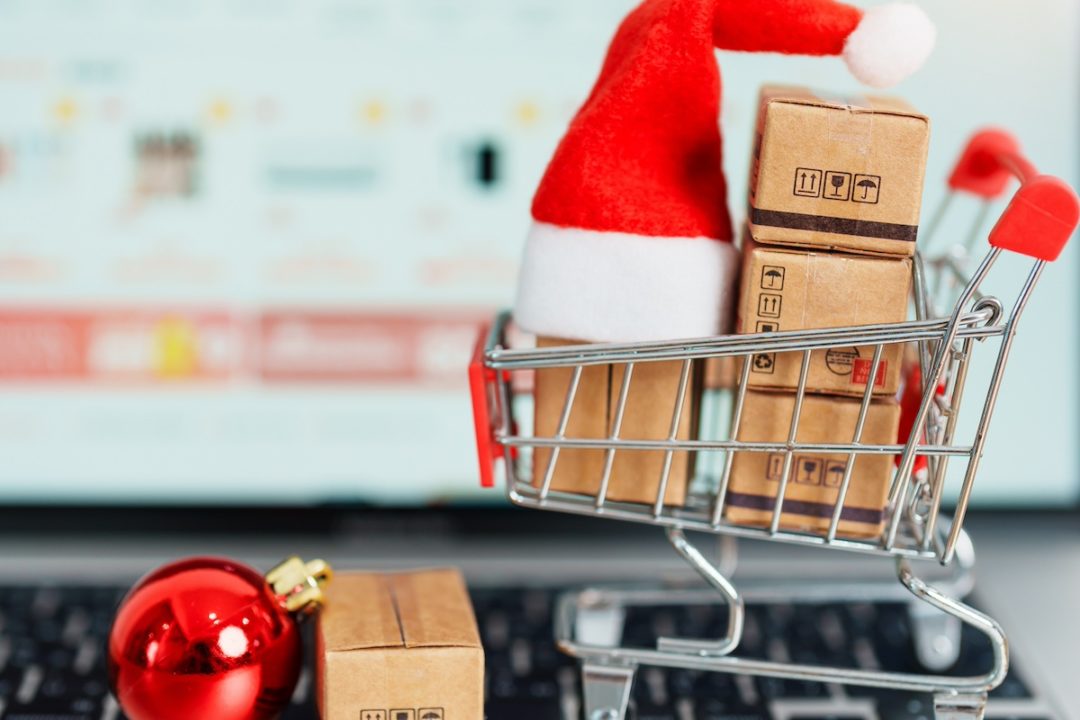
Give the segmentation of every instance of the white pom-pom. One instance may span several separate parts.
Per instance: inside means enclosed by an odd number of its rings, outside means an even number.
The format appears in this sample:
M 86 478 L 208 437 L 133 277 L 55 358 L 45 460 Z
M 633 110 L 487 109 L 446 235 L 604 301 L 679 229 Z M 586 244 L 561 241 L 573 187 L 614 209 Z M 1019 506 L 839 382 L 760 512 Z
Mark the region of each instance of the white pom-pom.
M 891 3 L 868 9 L 862 20 L 847 40 L 843 53 L 844 59 L 850 71 L 860 82 L 873 87 L 888 87 L 901 81 L 919 69 L 930 55 L 936 38 L 936 29 L 922 9 L 911 3 Z

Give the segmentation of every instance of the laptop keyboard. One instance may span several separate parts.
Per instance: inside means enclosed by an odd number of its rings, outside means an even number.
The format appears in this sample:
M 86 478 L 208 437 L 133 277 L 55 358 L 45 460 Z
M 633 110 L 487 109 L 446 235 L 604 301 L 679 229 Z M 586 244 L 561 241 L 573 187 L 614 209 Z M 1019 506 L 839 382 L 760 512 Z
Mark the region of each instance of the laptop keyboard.
M 109 695 L 103 649 L 115 607 L 125 590 L 111 587 L 0 587 L 0 720 L 123 720 L 124 716 Z M 930 696 L 814 683 L 645 667 L 637 673 L 629 717 L 644 720 L 888 720 L 934 718 Z M 551 614 L 555 591 L 517 588 L 475 590 L 473 596 L 487 657 L 487 716 L 493 720 L 554 720 L 581 716 L 581 687 L 576 662 L 556 651 L 552 641 Z M 905 605 L 867 604 L 792 605 L 788 604 L 748 605 L 741 656 L 850 667 L 875 667 L 895 671 L 919 671 Z M 720 607 L 628 609 L 623 641 L 649 647 L 659 635 L 720 636 L 726 612 Z M 1014 664 L 1006 682 L 994 692 L 987 718 L 1046 719 Z M 986 672 L 991 660 L 989 644 L 976 632 L 965 631 L 959 660 L 950 673 L 968 675 Z M 305 668 L 292 703 L 281 720 L 315 720 L 309 642 Z

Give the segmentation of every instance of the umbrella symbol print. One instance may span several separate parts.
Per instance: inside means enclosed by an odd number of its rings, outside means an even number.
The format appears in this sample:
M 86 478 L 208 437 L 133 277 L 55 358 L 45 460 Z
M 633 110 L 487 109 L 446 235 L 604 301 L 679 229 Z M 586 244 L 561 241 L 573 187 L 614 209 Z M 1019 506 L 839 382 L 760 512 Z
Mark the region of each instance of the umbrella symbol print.
M 784 286 L 785 269 L 781 266 L 766 265 L 762 268 L 761 279 L 761 288 L 771 290 L 782 290 Z
M 855 191 L 852 197 L 852 201 L 860 203 L 877 204 L 879 197 L 881 179 L 879 176 L 869 175 L 856 175 L 854 185 Z
M 837 487 L 841 485 L 843 476 L 846 469 L 845 465 L 841 463 L 831 463 L 827 470 L 826 486 Z

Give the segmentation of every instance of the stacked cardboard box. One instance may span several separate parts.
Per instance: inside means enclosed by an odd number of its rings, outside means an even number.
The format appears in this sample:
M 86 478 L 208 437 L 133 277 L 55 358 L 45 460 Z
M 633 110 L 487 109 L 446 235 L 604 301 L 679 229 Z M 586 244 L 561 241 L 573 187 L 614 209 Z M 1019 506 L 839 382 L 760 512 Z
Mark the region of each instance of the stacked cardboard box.
M 762 93 L 751 172 L 749 216 L 743 239 L 744 258 L 737 323 L 738 332 L 755 333 L 902 322 L 906 318 L 929 132 L 929 121 L 900 100 L 882 98 L 834 101 L 798 88 L 766 87 Z M 785 469 L 788 477 L 781 527 L 819 532 L 829 526 L 849 456 L 744 452 L 735 454 L 728 498 L 728 519 L 741 523 L 768 524 Z M 853 442 L 861 400 L 872 373 L 873 346 L 813 351 L 806 378 L 806 398 L 794 436 L 795 442 L 840 444 Z M 793 431 L 791 422 L 803 353 L 761 353 L 750 358 L 749 387 L 737 438 L 744 441 L 787 442 Z M 856 457 L 838 531 L 851 537 L 879 534 L 893 466 L 891 457 Z M 895 443 L 900 415 L 895 398 L 900 384 L 903 347 L 885 346 L 871 389 L 874 397 L 860 440 L 867 444 Z
M 638 362 L 634 367 L 620 427 L 620 438 L 636 440 L 665 440 L 669 437 L 684 363 L 680 361 Z M 610 437 L 615 423 L 626 365 L 594 365 L 583 368 L 565 431 L 565 437 L 575 439 L 605 439 Z M 606 500 L 652 504 L 659 494 L 666 453 L 660 450 L 624 450 L 614 453 Z M 594 496 L 599 492 L 607 453 L 601 449 L 562 448 L 551 471 L 550 490 Z M 535 382 L 535 437 L 551 438 L 556 436 L 573 374 L 571 367 L 537 370 Z M 689 452 L 676 452 L 672 454 L 664 496 L 664 504 L 676 506 L 684 504 L 694 460 Z M 676 438 L 682 440 L 696 438 L 702 373 L 698 362 L 688 383 Z M 539 487 L 543 483 L 553 458 L 551 448 L 535 448 L 533 464 L 533 483 Z M 538 337 L 537 347 L 553 347 L 577 343 L 549 337 Z

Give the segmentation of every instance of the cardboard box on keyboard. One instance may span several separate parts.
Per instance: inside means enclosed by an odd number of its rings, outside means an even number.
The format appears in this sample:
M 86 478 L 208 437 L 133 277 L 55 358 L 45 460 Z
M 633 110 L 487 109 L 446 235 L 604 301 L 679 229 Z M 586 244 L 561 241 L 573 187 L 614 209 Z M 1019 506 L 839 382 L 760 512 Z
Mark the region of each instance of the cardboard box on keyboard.
M 317 699 L 322 720 L 382 720 L 461 719 L 478 720 L 483 718 L 484 680 L 484 655 L 473 610 L 462 575 L 455 570 L 444 569 L 399 573 L 338 573 L 329 587 L 317 627 Z

